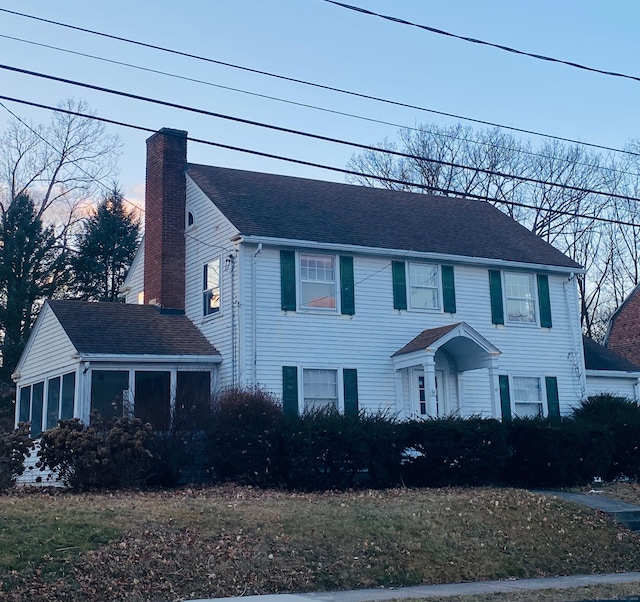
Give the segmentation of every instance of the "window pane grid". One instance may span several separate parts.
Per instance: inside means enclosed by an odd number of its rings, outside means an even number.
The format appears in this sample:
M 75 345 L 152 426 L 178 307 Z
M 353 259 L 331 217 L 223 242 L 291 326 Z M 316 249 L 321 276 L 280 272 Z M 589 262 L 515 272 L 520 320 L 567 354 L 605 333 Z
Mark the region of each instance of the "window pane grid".
M 434 309 L 439 307 L 439 300 L 438 271 L 437 266 L 429 265 L 409 264 L 409 276 L 411 301 L 411 306 L 417 308 L 427 308 Z
M 505 276 L 505 283 L 507 302 L 508 319 L 512 322 L 535 322 L 535 302 L 533 282 L 533 276 L 529 274 L 517 274 L 507 273 Z
M 513 393 L 515 408 L 515 414 L 520 417 L 534 417 L 542 415 L 542 396 L 541 379 L 537 377 L 513 377 Z
M 337 370 L 309 369 L 303 370 L 303 390 L 305 410 L 309 410 L 330 407 L 337 408 L 338 397 L 337 378 Z
M 300 259 L 301 301 L 301 305 L 305 307 L 335 309 L 336 307 L 336 287 L 335 256 L 313 255 L 309 255 L 301 254 Z

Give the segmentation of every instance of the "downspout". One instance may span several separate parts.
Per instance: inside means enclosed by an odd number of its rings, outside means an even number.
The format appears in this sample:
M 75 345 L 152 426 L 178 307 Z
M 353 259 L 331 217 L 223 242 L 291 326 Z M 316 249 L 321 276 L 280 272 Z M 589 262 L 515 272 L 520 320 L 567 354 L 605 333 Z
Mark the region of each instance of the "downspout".
M 252 328 L 253 350 L 253 383 L 254 387 L 257 386 L 257 289 L 257 257 L 263 249 L 263 244 L 259 242 L 257 248 L 253 255 L 252 262 Z

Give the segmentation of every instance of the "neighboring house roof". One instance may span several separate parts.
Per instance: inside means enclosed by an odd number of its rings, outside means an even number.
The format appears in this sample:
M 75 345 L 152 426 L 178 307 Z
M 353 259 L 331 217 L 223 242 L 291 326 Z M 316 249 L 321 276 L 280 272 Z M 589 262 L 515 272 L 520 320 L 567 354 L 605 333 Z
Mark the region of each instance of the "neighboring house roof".
M 501 260 L 580 269 L 578 264 L 487 202 L 398 191 L 209 166 L 189 164 L 187 170 L 190 177 L 243 235 L 349 245 Z
M 427 329 L 423 331 L 403 347 L 394 353 L 391 357 L 394 357 L 418 351 L 420 351 L 429 347 L 449 332 L 461 324 L 460 322 L 436 328 Z
M 618 354 L 599 344 L 589 337 L 583 336 L 583 341 L 585 365 L 587 370 L 598 370 L 621 371 L 640 372 L 640 367 Z
M 154 306 L 117 303 L 100 303 L 70 300 L 49 300 L 48 304 L 78 352 L 88 354 L 147 355 L 220 356 L 218 352 L 188 318 L 182 313 L 161 310 Z

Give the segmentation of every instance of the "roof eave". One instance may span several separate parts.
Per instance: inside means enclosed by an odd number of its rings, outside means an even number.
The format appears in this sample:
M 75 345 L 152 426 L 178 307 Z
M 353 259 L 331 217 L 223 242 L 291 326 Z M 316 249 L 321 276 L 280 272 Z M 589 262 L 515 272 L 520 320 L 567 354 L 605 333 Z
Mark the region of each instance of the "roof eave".
M 300 247 L 312 249 L 333 249 L 337 251 L 366 254 L 389 256 L 403 258 L 413 258 L 428 259 L 436 261 L 497 267 L 507 267 L 569 274 L 583 274 L 587 271 L 576 263 L 574 267 L 548 264 L 521 262 L 490 258 L 466 256 L 398 249 L 390 249 L 378 247 L 368 247 L 346 244 L 293 239 L 287 239 L 255 235 L 240 235 L 234 237 L 232 241 L 236 243 L 260 244 L 289 247 Z
M 75 357 L 78 361 L 101 362 L 134 362 L 149 363 L 153 362 L 158 363 L 201 363 L 218 364 L 222 362 L 222 355 L 199 355 L 173 354 L 169 355 L 157 354 L 126 354 L 122 353 L 116 354 L 92 353 L 80 352 Z
M 634 371 L 613 370 L 601 369 L 586 369 L 585 372 L 587 376 L 619 377 L 630 378 L 635 378 L 640 380 L 640 370 Z

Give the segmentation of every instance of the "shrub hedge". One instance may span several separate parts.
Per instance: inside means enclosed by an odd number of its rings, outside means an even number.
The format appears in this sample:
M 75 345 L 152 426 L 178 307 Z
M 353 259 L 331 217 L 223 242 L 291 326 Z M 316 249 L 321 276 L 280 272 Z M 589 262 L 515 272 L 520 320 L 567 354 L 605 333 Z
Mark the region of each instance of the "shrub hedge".
M 571 417 L 550 419 L 515 419 L 503 423 L 494 419 L 453 417 L 402 422 L 383 414 L 346 415 L 333 410 L 314 411 L 297 416 L 285 416 L 277 399 L 263 390 L 234 388 L 220 393 L 196 429 L 152 433 L 151 426 L 126 417 L 108 424 L 96 419 L 87 427 L 78 420 L 61 421 L 57 427 L 42 434 L 38 465 L 54 470 L 64 484 L 77 489 L 99 489 L 151 485 L 173 485 L 191 480 L 202 482 L 230 481 L 261 487 L 283 487 L 294 490 L 344 489 L 362 486 L 381 488 L 400 485 L 419 486 L 510 485 L 530 487 L 558 487 L 590 482 L 595 476 L 637 475 L 640 470 L 640 409 L 634 401 L 603 395 L 584 402 Z M 0 434 L 0 488 L 11 483 L 29 443 L 24 428 L 10 437 Z
M 12 485 L 17 477 L 23 473 L 24 469 L 24 461 L 30 451 L 34 446 L 29 437 L 29 423 L 21 423 L 17 429 L 11 430 L 0 429 L 0 491 L 4 491 Z

